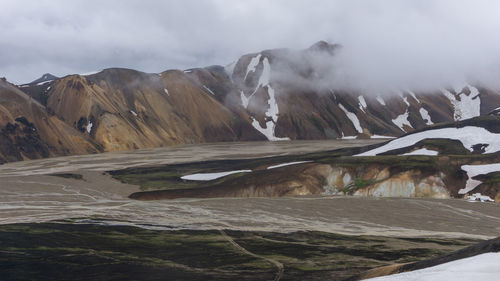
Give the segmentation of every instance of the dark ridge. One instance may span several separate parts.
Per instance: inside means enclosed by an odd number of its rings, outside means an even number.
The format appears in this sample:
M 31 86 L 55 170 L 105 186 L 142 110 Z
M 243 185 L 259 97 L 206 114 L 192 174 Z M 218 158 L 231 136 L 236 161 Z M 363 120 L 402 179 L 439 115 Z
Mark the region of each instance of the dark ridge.
M 27 84 L 36 84 L 44 82 L 58 79 L 59 77 L 53 75 L 49 73 L 45 73 L 39 78 Z

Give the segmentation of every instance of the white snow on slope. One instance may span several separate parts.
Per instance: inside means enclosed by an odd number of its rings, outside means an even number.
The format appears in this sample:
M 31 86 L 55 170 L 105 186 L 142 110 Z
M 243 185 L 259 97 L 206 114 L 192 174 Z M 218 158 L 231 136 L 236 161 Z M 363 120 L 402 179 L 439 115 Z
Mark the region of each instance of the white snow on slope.
M 464 165 L 460 168 L 466 172 L 467 172 L 468 178 L 466 185 L 464 189 L 460 189 L 458 193 L 460 194 L 464 194 L 469 192 L 473 190 L 482 183 L 481 181 L 473 179 L 472 178 L 478 175 L 483 175 L 488 174 L 494 172 L 500 172 L 500 163 L 494 163 L 496 164 L 474 165 Z
M 449 99 L 451 103 L 454 108 L 454 120 L 456 121 L 463 120 L 475 117 L 480 116 L 480 105 L 481 103 L 478 89 L 467 84 L 468 90 L 469 88 L 471 94 L 467 95 L 463 92 L 458 95 L 458 98 L 447 90 L 442 90 L 443 94 Z M 458 87 L 456 92 L 459 93 Z
M 377 135 L 373 135 L 369 138 L 376 139 L 393 139 L 397 137 L 391 136 Z
M 465 281 L 498 281 L 500 274 L 500 253 L 487 253 L 446 263 L 431 267 L 413 271 L 386 276 L 369 279 L 366 280 L 377 281 L 435 281 L 442 280 Z
M 268 86 L 270 82 L 271 70 L 271 68 L 269 62 L 267 58 L 263 58 L 265 59 L 261 62 L 263 63 L 263 67 L 261 75 L 260 75 L 258 83 L 254 90 L 252 94 L 250 94 L 247 98 L 245 95 L 246 100 L 246 104 L 248 104 L 248 103 L 252 97 L 256 94 L 258 90 L 262 87 Z M 245 104 L 244 99 L 242 95 L 242 104 Z
M 102 72 L 104 70 L 96 70 L 98 71 L 93 71 L 80 74 L 78 75 L 83 76 L 88 76 Z
M 386 104 L 383 98 L 379 96 L 377 96 L 376 99 L 381 105 L 386 106 Z
M 166 93 L 169 97 L 169 92 L 167 88 L 164 88 L 165 95 Z
M 428 111 L 422 107 L 419 111 L 422 118 L 426 123 L 427 125 L 431 125 L 434 124 L 432 121 Z
M 473 146 L 479 143 L 484 144 L 489 144 L 485 149 L 485 153 L 492 153 L 500 151 L 500 134 L 492 133 L 481 127 L 467 126 L 460 128 L 451 128 L 433 129 L 407 135 L 391 141 L 383 146 L 374 149 L 357 155 L 355 156 L 372 156 L 389 151 L 413 145 L 424 139 L 436 138 L 437 139 L 452 139 L 461 141 L 465 148 L 473 152 Z
M 346 115 L 351 121 L 358 133 L 363 133 L 363 131 L 358 118 L 357 118 L 356 114 L 353 113 L 347 110 L 343 105 L 339 103 L 339 107 L 343 110 Z
M 391 121 L 403 131 L 406 132 L 404 129 L 403 125 L 406 125 L 412 128 L 413 128 L 411 124 L 408 120 L 408 115 L 409 117 L 408 109 L 405 113 L 398 116 L 394 119 Z
M 275 97 L 275 92 L 273 88 L 269 85 L 268 84 L 267 88 L 269 96 L 269 101 L 268 99 L 269 108 L 267 112 L 265 113 L 267 117 L 271 117 L 274 122 L 277 122 L 279 110 L 278 107 Z
M 407 92 L 414 98 L 412 99 L 415 99 L 418 103 L 422 103 L 420 101 L 416 96 L 414 92 L 410 91 Z
M 342 135 L 340 139 L 345 140 L 352 140 L 357 139 L 357 136 L 346 136 L 345 137 L 344 132 L 342 132 Z
M 365 113 L 366 113 L 365 110 L 367 108 L 367 104 L 366 101 L 363 96 L 358 96 L 359 104 L 359 108 Z
M 273 169 L 286 166 L 294 165 L 304 163 L 308 163 L 313 161 L 297 161 L 295 162 L 291 162 L 279 164 L 267 167 L 267 170 L 272 169 Z
M 248 106 L 249 102 L 249 98 L 246 97 L 243 91 L 240 91 L 241 100 L 242 102 L 242 106 L 246 109 Z
M 279 138 L 275 136 L 274 135 L 275 125 L 273 121 L 271 120 L 266 122 L 266 128 L 262 128 L 262 127 L 258 121 L 252 117 L 252 126 L 265 136 L 270 141 L 274 141 L 289 140 L 289 138 Z
M 256 70 L 256 68 L 260 62 L 261 54 L 256 55 L 258 56 L 253 57 L 247 66 L 246 75 L 245 73 L 244 81 L 245 81 L 247 77 L 250 72 L 255 72 Z
M 401 97 L 406 105 L 407 105 L 409 108 L 410 104 L 408 101 L 407 97 L 403 97 L 401 94 Z
M 474 202 L 478 201 L 483 202 L 494 202 L 494 201 L 491 197 L 484 195 L 483 195 L 480 193 L 475 193 L 469 196 L 465 196 L 466 199 L 470 202 Z
M 136 117 L 138 116 L 138 114 L 132 110 L 129 111 Z
M 234 170 L 236 171 L 232 171 L 213 173 L 199 173 L 188 175 L 183 176 L 180 178 L 184 180 L 203 181 L 208 181 L 223 177 L 231 174 L 247 172 L 253 172 L 250 170 Z
M 257 120 L 252 117 L 252 126 L 267 137 L 267 139 L 271 141 L 291 140 L 287 137 L 276 137 L 275 132 L 276 122 L 278 121 L 278 117 L 279 111 L 277 102 L 275 96 L 275 90 L 270 86 L 271 67 L 267 57 L 262 60 L 263 66 L 262 72 L 257 86 L 255 90 L 249 97 L 245 99 L 242 94 L 242 103 L 247 105 L 252 96 L 257 92 L 260 87 L 266 87 L 269 96 L 268 103 L 269 107 L 265 113 L 266 116 L 272 119 L 266 122 L 266 128 L 263 128 Z
M 255 90 L 254 93 L 258 90 L 259 87 L 263 87 L 269 85 L 270 81 L 271 73 L 271 67 L 268 59 L 266 58 L 265 57 L 262 63 L 263 63 L 263 67 L 262 72 Z
M 211 94 L 215 96 L 215 94 L 212 90 L 207 87 L 208 86 L 203 85 L 203 88 L 209 92 Z
M 87 132 L 90 133 L 93 125 L 90 121 L 86 127 Z
M 41 86 L 39 85 L 42 85 L 47 84 L 55 80 L 48 80 L 46 81 L 40 82 L 35 85 Z
M 401 154 L 406 156 L 417 155 L 424 155 L 433 156 L 438 155 L 438 151 L 433 150 L 429 150 L 425 148 L 423 148 L 407 153 L 403 154 Z

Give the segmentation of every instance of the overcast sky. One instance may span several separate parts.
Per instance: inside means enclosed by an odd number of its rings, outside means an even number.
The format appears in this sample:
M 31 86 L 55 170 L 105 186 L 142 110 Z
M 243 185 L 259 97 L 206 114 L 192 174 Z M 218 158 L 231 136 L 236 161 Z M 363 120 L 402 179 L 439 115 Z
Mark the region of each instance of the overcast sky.
M 175 68 L 181 69 L 216 64 L 228 64 L 244 54 L 277 47 L 306 48 L 320 39 L 344 45 L 342 59 L 347 76 L 376 83 L 404 83 L 408 80 L 438 81 L 472 79 L 495 83 L 500 72 L 500 1 L 494 0 L 434 0 L 370 0 L 365 1 L 345 0 L 168 0 L 159 1 L 93 0 L 14 0 L 0 0 L 0 75 L 15 83 L 29 82 L 47 71 L 60 76 L 73 73 L 83 73 L 110 67 L 127 67 L 149 72 L 158 72 Z

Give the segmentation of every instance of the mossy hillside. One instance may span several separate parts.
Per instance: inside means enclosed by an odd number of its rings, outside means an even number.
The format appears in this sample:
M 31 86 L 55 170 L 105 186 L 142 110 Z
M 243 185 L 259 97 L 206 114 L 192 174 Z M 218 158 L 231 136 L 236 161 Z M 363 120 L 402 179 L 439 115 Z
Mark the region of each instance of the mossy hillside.
M 255 159 L 224 160 L 149 167 L 133 168 L 109 172 L 115 178 L 126 183 L 139 185 L 144 191 L 157 189 L 161 190 L 207 188 L 240 182 L 240 177 L 250 177 L 255 176 L 257 170 L 261 177 L 276 171 L 274 170 L 265 170 L 266 167 L 277 164 L 295 161 L 311 161 L 317 164 L 326 164 L 336 167 L 346 168 L 355 171 L 361 172 L 365 169 L 371 169 L 375 168 L 380 170 L 388 168 L 391 175 L 412 170 L 421 172 L 424 176 L 428 176 L 443 173 L 445 177 L 445 184 L 456 187 L 457 191 L 464 184 L 468 175 L 460 169 L 462 165 L 471 164 L 494 163 L 500 161 L 500 153 L 488 154 L 446 155 L 432 156 L 418 155 L 414 156 L 386 155 L 365 157 L 347 156 L 352 152 L 352 148 L 326 152 Z M 182 180 L 181 176 L 194 173 L 207 173 L 236 170 L 252 169 L 254 173 L 242 173 L 234 174 L 211 181 L 196 181 Z M 350 193 L 376 183 L 373 179 L 360 177 L 346 193 Z M 443 146 L 447 143 L 439 141 Z
M 64 178 L 70 179 L 83 180 L 83 176 L 81 174 L 71 173 L 59 173 L 55 174 L 49 174 L 49 176 L 54 176 Z
M 276 267 L 266 259 L 274 259 L 284 265 L 283 280 L 322 280 L 326 278 L 338 280 L 352 276 L 371 268 L 396 263 L 427 259 L 445 254 L 472 244 L 477 241 L 467 239 L 399 238 L 372 236 L 350 236 L 319 232 L 298 232 L 290 233 L 225 231 L 228 237 L 248 251 L 258 256 L 249 255 L 231 244 L 218 230 L 201 231 L 189 230 L 151 230 L 127 226 L 111 226 L 91 224 L 52 223 L 0 225 L 0 276 L 5 280 L 205 280 L 272 280 L 276 273 Z

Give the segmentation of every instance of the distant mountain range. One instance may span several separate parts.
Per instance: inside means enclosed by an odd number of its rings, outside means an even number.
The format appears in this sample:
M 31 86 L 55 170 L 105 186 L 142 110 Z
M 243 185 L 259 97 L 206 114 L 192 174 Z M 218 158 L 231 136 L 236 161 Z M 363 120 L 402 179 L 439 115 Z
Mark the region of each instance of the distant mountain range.
M 449 89 L 438 89 L 430 94 L 408 91 L 369 94 L 351 91 L 336 91 L 318 84 L 329 77 L 315 62 L 318 56 L 327 59 L 335 56 L 338 46 L 321 41 L 304 50 L 276 49 L 245 55 L 226 67 L 214 66 L 184 70 L 169 70 L 157 74 L 145 73 L 128 69 L 111 68 L 89 75 L 69 75 L 61 78 L 48 74 L 30 83 L 18 86 L 0 80 L 0 161 L 4 162 L 52 156 L 157 147 L 179 144 L 227 141 L 281 140 L 395 137 L 436 123 L 462 120 L 498 111 L 500 104 L 500 93 L 466 83 Z

